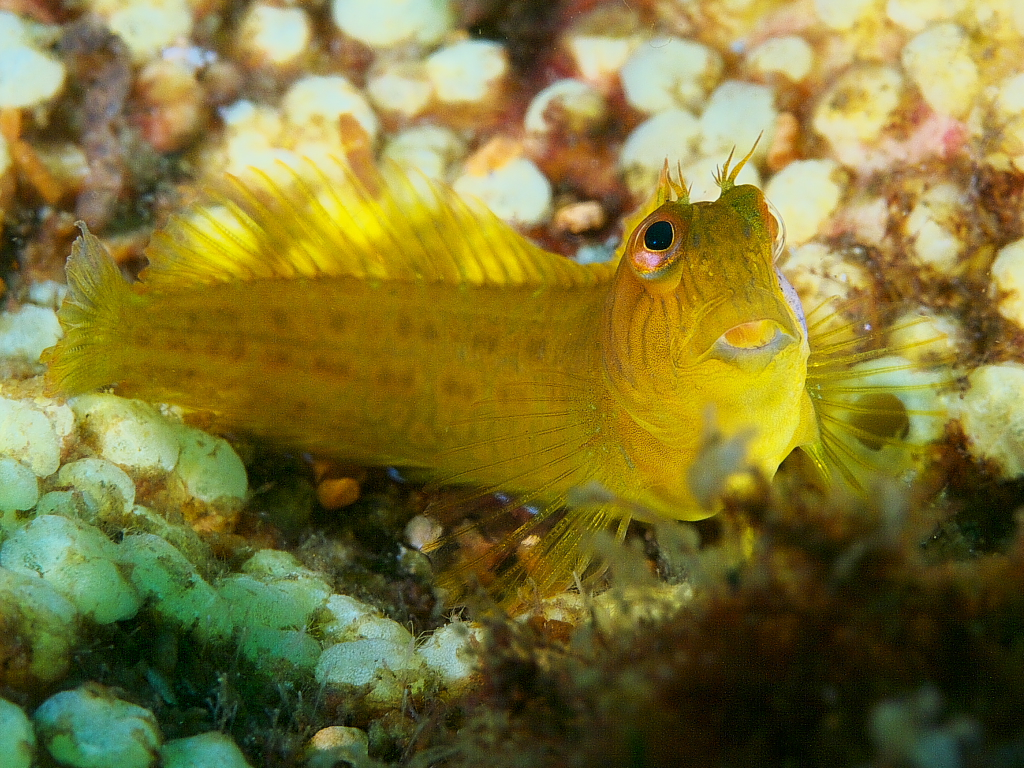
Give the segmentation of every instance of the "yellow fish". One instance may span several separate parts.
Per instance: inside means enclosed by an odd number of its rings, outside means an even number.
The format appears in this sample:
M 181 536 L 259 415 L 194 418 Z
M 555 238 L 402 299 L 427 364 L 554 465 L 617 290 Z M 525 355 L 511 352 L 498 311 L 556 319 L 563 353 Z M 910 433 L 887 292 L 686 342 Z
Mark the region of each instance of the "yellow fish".
M 715 513 L 714 501 L 694 491 L 693 472 L 708 438 L 708 423 L 722 439 L 742 441 L 747 463 L 770 478 L 790 451 L 805 446 L 818 464 L 848 475 L 849 451 L 836 435 L 890 442 L 905 414 L 899 399 L 880 399 L 846 419 L 821 419 L 829 385 L 840 387 L 850 368 L 881 353 L 859 351 L 847 339 L 815 349 L 798 296 L 775 265 L 784 247 L 784 227 L 757 187 L 734 183 L 747 158 L 721 169 L 717 201 L 690 203 L 686 188 L 664 171 L 654 198 L 627 222 L 627 235 L 613 264 L 580 265 L 536 247 L 477 203 L 464 201 L 446 188 L 392 173 L 390 182 L 292 172 L 284 182 L 269 178 L 193 208 L 156 234 L 146 253 L 150 263 L 137 284 L 128 284 L 97 238 L 84 229 L 67 264 L 69 291 L 59 315 L 66 336 L 46 353 L 50 388 L 69 396 L 112 384 L 119 394 L 206 411 L 220 426 L 347 462 L 425 469 L 441 482 L 505 493 L 536 511 L 497 551 L 504 558 L 543 525 L 555 521 L 528 559 L 504 571 L 493 589 L 508 602 L 527 574 L 540 594 L 558 588 L 587 560 L 586 535 L 612 525 L 621 533 L 637 509 L 655 517 L 693 521 Z M 571 506 L 575 493 L 596 485 L 613 501 Z M 846 385 L 847 394 L 873 390 Z

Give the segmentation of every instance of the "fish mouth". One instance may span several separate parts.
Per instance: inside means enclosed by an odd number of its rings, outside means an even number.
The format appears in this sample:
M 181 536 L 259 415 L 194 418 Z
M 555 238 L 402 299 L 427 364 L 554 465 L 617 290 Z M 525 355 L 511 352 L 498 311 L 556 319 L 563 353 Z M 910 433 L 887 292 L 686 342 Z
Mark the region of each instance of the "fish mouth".
M 770 318 L 762 318 L 737 324 L 722 333 L 703 356 L 708 359 L 715 359 L 735 365 L 747 371 L 759 371 L 764 369 L 786 348 L 797 343 L 797 339 L 775 320 Z

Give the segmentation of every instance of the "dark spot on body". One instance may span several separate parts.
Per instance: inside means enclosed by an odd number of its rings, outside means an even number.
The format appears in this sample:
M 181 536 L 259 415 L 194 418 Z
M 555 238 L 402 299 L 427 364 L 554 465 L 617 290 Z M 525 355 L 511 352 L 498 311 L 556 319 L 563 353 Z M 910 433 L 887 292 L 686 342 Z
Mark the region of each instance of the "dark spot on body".
M 336 333 L 342 333 L 347 329 L 348 323 L 348 318 L 346 313 L 339 311 L 330 312 L 327 318 L 328 326 L 330 330 Z
M 409 316 L 404 314 L 397 316 L 395 325 L 397 336 L 401 339 L 405 339 L 411 336 L 413 332 L 413 322 Z

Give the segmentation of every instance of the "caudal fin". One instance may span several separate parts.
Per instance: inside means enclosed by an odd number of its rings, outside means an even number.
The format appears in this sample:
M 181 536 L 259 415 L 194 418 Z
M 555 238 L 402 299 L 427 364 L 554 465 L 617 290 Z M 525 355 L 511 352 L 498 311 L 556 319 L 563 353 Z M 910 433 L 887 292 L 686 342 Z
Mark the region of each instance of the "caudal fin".
M 82 233 L 74 243 L 66 267 L 68 292 L 57 315 L 65 335 L 58 343 L 44 351 L 41 359 L 48 367 L 46 376 L 48 389 L 53 392 L 74 395 L 116 382 L 116 357 L 114 345 L 123 333 L 125 316 L 134 296 L 115 262 L 98 238 L 92 235 L 84 223 L 78 222 Z

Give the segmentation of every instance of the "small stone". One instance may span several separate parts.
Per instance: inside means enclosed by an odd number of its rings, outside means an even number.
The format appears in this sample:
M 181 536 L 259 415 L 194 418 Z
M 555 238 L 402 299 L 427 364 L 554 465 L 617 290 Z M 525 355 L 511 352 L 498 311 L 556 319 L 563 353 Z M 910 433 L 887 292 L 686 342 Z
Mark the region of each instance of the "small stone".
M 527 109 L 524 124 L 527 133 L 539 135 L 545 134 L 555 129 L 571 134 L 584 134 L 603 120 L 606 114 L 606 104 L 599 91 L 590 84 L 580 80 L 566 78 L 555 81 L 540 91 L 533 99 Z
M 992 461 L 1002 472 L 1005 479 L 1013 479 L 1024 475 L 1024 413 L 1020 408 L 1021 394 L 1024 390 L 1024 365 L 1014 363 L 981 366 L 968 375 L 970 387 L 956 406 L 963 429 L 970 442 L 971 453 L 979 459 Z
M 719 155 L 723 158 L 734 149 L 743 157 L 759 138 L 754 159 L 763 157 L 771 143 L 778 113 L 774 105 L 773 91 L 765 86 L 730 80 L 718 86 L 712 94 L 700 118 L 700 154 L 705 157 Z
M 144 475 L 162 475 L 173 469 L 177 463 L 180 450 L 177 432 L 178 425 L 170 423 L 152 405 L 107 394 L 90 394 L 77 397 L 70 404 L 79 421 L 85 437 L 95 446 L 102 457 L 122 467 Z
M 321 481 L 317 487 L 317 496 L 320 503 L 326 510 L 336 510 L 351 505 L 359 499 L 360 493 L 360 483 L 353 478 L 343 477 L 341 478 L 329 478 Z
M 5 10 L 0 12 L 0 108 L 18 109 L 35 107 L 55 97 L 62 91 L 66 76 L 66 70 L 63 64 L 49 55 L 38 50 L 33 46 L 26 24 L 15 14 Z
M 918 261 L 942 272 L 948 272 L 955 267 L 967 245 L 958 234 L 961 228 L 958 224 L 966 214 L 966 202 L 964 194 L 955 184 L 942 182 L 926 190 L 917 201 L 903 225 L 904 232 Z
M 410 43 L 426 47 L 438 43 L 453 26 L 454 20 L 448 0 L 332 0 L 331 6 L 332 18 L 340 30 L 351 37 L 373 48 L 391 48 Z
M 251 768 L 244 755 L 230 736 L 219 732 L 208 732 L 194 736 L 166 741 L 160 750 L 161 768 Z
M 310 768 L 331 768 L 341 761 L 354 765 L 360 765 L 369 763 L 368 750 L 369 740 L 366 732 L 358 728 L 342 726 L 329 726 L 318 731 L 311 739 L 306 750 L 307 763 Z
M 97 12 L 106 17 L 110 31 L 119 36 L 127 46 L 134 61 L 141 64 L 160 55 L 164 50 L 189 38 L 192 32 L 193 12 L 186 0 L 93 0 L 92 5 Z
M 993 298 L 997 299 L 997 310 L 1005 317 L 1024 327 L 1024 238 L 1010 243 L 999 250 L 991 268 Z
M 860 157 L 859 145 L 875 142 L 891 122 L 903 96 L 903 77 L 895 68 L 876 65 L 865 65 L 853 69 L 841 76 L 819 101 L 814 111 L 813 128 L 838 151 Z M 856 165 L 856 161 L 847 161 L 844 155 L 843 160 L 849 165 Z
M 304 151 L 304 145 L 321 145 L 341 151 L 344 145 L 338 124 L 340 115 L 351 115 L 372 141 L 379 133 L 379 121 L 361 91 L 340 75 L 325 76 L 306 76 L 295 82 L 285 94 L 282 100 L 282 112 L 286 125 L 287 138 L 301 155 Z
M 320 608 L 331 593 L 330 587 L 317 574 L 302 566 L 290 555 L 272 550 L 261 550 L 243 565 L 241 573 L 227 575 L 217 582 L 217 590 L 226 601 L 235 626 L 258 625 L 274 629 L 291 630 L 304 630 L 315 612 Z
M 32 471 L 16 460 L 4 457 L 0 459 L 0 513 L 31 510 L 36 504 L 39 498 L 38 479 Z
M 449 687 L 465 682 L 469 678 L 477 671 L 479 663 L 478 653 L 483 634 L 483 627 L 462 622 L 452 622 L 436 630 L 419 646 L 418 651 L 429 669 L 437 673 L 443 683 Z
M 53 425 L 46 415 L 20 401 L 0 397 L 0 455 L 16 459 L 30 468 L 39 477 L 47 477 L 58 470 L 60 464 L 61 445 Z
M 955 24 L 945 23 L 930 27 L 916 36 L 904 47 L 901 57 L 903 67 L 920 90 L 924 99 L 932 109 L 938 113 L 958 118 L 964 118 L 974 106 L 980 85 L 978 68 L 971 56 L 970 42 L 964 29 Z
M 891 20 L 904 28 L 914 32 L 922 30 L 932 22 L 950 19 L 961 13 L 964 8 L 964 0 L 887 0 L 886 13 Z
M 529 228 L 543 223 L 550 215 L 552 192 L 550 183 L 533 161 L 513 151 L 506 155 L 502 149 L 491 151 L 491 147 L 485 147 L 466 163 L 467 171 L 457 178 L 452 185 L 455 191 L 462 196 L 479 199 L 498 217 L 508 222 Z
M 495 97 L 509 71 L 508 57 L 504 46 L 497 42 L 485 40 L 464 40 L 443 48 L 429 56 L 426 61 L 426 72 L 432 84 L 437 98 L 442 102 L 454 104 L 486 102 Z
M 184 483 L 186 491 L 193 497 L 206 503 L 218 503 L 236 506 L 245 499 L 248 489 L 247 475 L 243 464 L 231 445 L 221 438 L 212 436 L 195 428 L 182 427 L 179 433 L 180 455 L 174 472 Z
M 862 21 L 871 17 L 878 5 L 878 0 L 814 0 L 815 9 L 819 18 L 827 26 L 835 30 L 849 30 Z
M 637 110 L 651 114 L 674 108 L 695 110 L 701 107 L 721 75 L 723 63 L 719 54 L 711 48 L 696 42 L 675 37 L 658 37 L 639 47 L 622 68 L 620 76 L 627 102 Z
M 427 179 L 443 181 L 452 165 L 462 160 L 466 152 L 465 142 L 452 130 L 439 126 L 424 125 L 409 128 L 400 132 L 389 141 L 382 154 L 384 159 L 409 172 L 409 179 L 415 183 L 417 177 L 421 175 Z M 388 167 L 386 163 L 383 170 L 388 173 Z
M 0 358 L 19 359 L 34 365 L 39 363 L 39 357 L 43 350 L 55 344 L 63 334 L 55 313 L 52 309 L 25 303 L 17 311 L 0 313 Z
M 419 61 L 384 61 L 372 70 L 368 77 L 366 90 L 373 104 L 380 110 L 397 113 L 406 117 L 412 117 L 420 113 L 427 107 L 434 95 L 434 87 L 427 73 L 425 65 Z
M 0 698 L 0 768 L 30 768 L 35 753 L 36 739 L 31 722 L 22 708 L 7 700 Z
M 846 298 L 856 290 L 865 290 L 871 287 L 871 278 L 861 264 L 849 261 L 823 244 L 810 243 L 793 248 L 781 261 L 782 270 L 798 293 L 804 306 L 809 310 L 832 298 Z
M 314 673 L 315 678 L 321 685 L 332 685 L 367 690 L 369 700 L 381 705 L 396 706 L 401 702 L 407 687 L 422 679 L 425 669 L 423 660 L 410 645 L 383 639 L 366 639 L 340 643 L 329 647 L 324 651 L 316 665 Z
M 839 203 L 842 193 L 840 166 L 834 160 L 797 160 L 788 165 L 771 179 L 765 190 L 765 195 L 777 208 L 785 225 L 787 240 L 794 244 L 801 244 L 814 237 Z
M 3 544 L 0 554 L 0 565 L 13 571 L 41 576 L 70 601 L 84 615 L 100 625 L 131 618 L 141 608 L 141 600 L 136 590 L 124 577 L 115 563 L 119 554 L 116 546 L 99 530 L 80 521 L 54 515 L 46 515 L 35 519 L 25 527 L 14 532 Z
M 400 644 L 412 644 L 414 639 L 409 630 L 392 620 L 384 616 L 377 610 L 349 596 L 336 594 L 328 597 L 323 609 L 319 615 L 319 630 L 326 642 L 332 644 L 361 639 L 383 639 Z
M 747 56 L 747 63 L 753 72 L 763 75 L 780 74 L 793 83 L 801 83 L 814 69 L 814 51 L 808 42 L 802 37 L 790 35 L 770 39 L 753 49 Z
M 575 62 L 577 70 L 583 79 L 601 88 L 607 87 L 615 79 L 628 59 L 645 41 L 645 32 L 637 14 L 628 7 L 605 6 L 597 8 L 576 21 L 564 37 L 564 43 Z
M 74 604 L 36 573 L 19 572 L 0 566 L 0 626 L 5 627 L 0 639 L 0 647 L 5 663 L 0 669 L 0 684 L 14 688 L 38 691 L 41 683 L 46 684 L 59 680 L 67 673 L 78 638 L 79 614 Z
M 650 118 L 635 129 L 626 140 L 620 152 L 619 163 L 630 191 L 637 197 L 647 196 L 656 186 L 658 177 L 666 161 L 673 170 L 677 164 L 687 166 L 696 159 L 696 146 L 700 136 L 700 124 L 692 114 L 683 109 L 668 109 Z
M 78 688 L 59 693 L 44 701 L 36 710 L 33 717 L 39 739 L 58 763 L 76 768 L 148 768 L 156 762 L 162 738 L 156 718 L 151 711 L 116 697 L 110 689 L 96 683 L 88 683 Z
M 131 511 L 135 498 L 135 485 L 129 476 L 117 466 L 103 459 L 91 458 L 80 460 L 64 465 L 57 474 L 57 484 L 62 487 L 71 487 L 80 492 L 89 520 L 102 520 L 117 522 Z
M 290 63 L 296 59 L 308 48 L 311 37 L 311 25 L 307 12 L 299 7 L 279 7 L 263 3 L 255 3 L 250 6 L 239 27 L 238 36 L 243 50 L 248 51 L 258 63 L 264 62 L 278 66 Z

